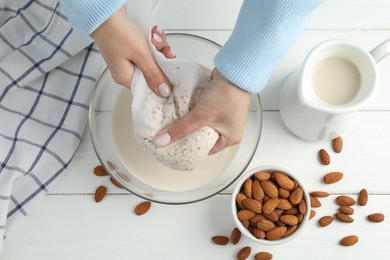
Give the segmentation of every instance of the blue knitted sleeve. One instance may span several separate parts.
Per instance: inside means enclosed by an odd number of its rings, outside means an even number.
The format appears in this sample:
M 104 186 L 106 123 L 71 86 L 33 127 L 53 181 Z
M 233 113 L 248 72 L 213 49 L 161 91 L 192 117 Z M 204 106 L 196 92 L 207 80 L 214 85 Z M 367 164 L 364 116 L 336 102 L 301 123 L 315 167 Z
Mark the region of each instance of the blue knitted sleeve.
M 69 21 L 74 29 L 82 34 L 90 34 L 107 19 L 118 10 L 121 6 L 125 4 L 126 0 L 59 0 L 63 10 Z
M 232 34 L 226 43 L 216 56 L 214 62 L 219 71 L 229 80 L 233 83 L 246 91 L 258 93 L 263 89 L 277 63 L 298 37 L 302 30 L 307 17 L 324 0 L 245 0 L 241 8 L 239 16 Z

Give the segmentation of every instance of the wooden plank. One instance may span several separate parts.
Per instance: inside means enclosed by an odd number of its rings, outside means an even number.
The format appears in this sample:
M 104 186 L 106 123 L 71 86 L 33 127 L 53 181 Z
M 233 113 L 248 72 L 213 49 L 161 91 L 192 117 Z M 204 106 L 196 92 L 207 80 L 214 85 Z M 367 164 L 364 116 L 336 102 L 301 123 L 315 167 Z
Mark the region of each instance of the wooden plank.
M 332 152 L 330 142 L 307 142 L 293 135 L 284 125 L 277 111 L 265 111 L 263 115 L 263 126 L 260 143 L 255 156 L 249 168 L 266 164 L 280 165 L 290 169 L 299 175 L 310 190 L 319 189 L 341 193 L 357 193 L 363 186 L 373 193 L 383 193 L 390 194 L 390 175 L 387 171 L 390 167 L 390 160 L 388 160 L 388 153 L 390 145 L 390 111 L 375 112 L 371 111 L 363 111 L 358 113 L 356 123 L 344 137 L 344 150 L 340 155 Z M 108 193 L 127 193 L 127 191 L 119 189 L 112 185 L 107 177 L 98 177 L 93 175 L 92 170 L 99 163 L 93 151 L 89 134 L 87 133 L 74 159 L 55 188 L 50 191 L 51 194 L 92 194 L 99 185 L 106 185 L 109 189 Z M 327 186 L 321 183 L 321 177 L 328 171 L 341 171 L 345 173 L 345 179 L 338 184 Z M 317 151 L 322 148 L 329 150 L 332 162 L 329 166 L 322 166 L 317 159 Z M 233 189 L 229 187 L 225 192 L 229 192 Z
M 161 21 L 160 25 L 164 28 L 172 30 L 191 30 L 195 29 L 212 30 L 232 30 L 236 20 L 243 0 L 200 0 L 196 1 L 168 0 L 162 1 L 160 13 Z M 306 28 L 313 29 L 390 29 L 390 21 L 388 18 L 390 11 L 390 2 L 387 0 L 345 0 L 341 1 L 337 0 L 326 0 L 323 4 L 314 11 L 307 22 Z
M 383 212 L 387 218 L 390 214 L 390 207 L 383 207 L 390 203 L 390 195 L 370 195 L 368 205 L 364 207 L 355 206 L 354 222 L 350 224 L 341 223 L 336 221 L 326 228 L 320 228 L 317 223 L 318 218 L 325 215 L 333 215 L 337 209 L 334 203 L 335 195 L 321 200 L 323 206 L 317 210 L 317 215 L 294 241 L 275 247 L 259 245 L 243 237 L 237 245 L 217 246 L 210 241 L 213 235 L 229 235 L 235 225 L 230 212 L 230 196 L 220 195 L 205 201 L 185 206 L 173 206 L 154 204 L 146 215 L 137 216 L 131 211 L 140 200 L 132 195 L 124 196 L 108 196 L 99 204 L 94 203 L 89 196 L 76 195 L 70 196 L 52 195 L 46 197 L 43 201 L 24 221 L 14 234 L 9 235 L 3 244 L 3 250 L 0 258 L 9 260 L 36 259 L 42 260 L 71 259 L 228 259 L 234 259 L 239 249 L 245 246 L 252 246 L 252 254 L 249 259 L 253 259 L 254 254 L 260 251 L 269 251 L 277 259 L 389 259 L 388 242 L 390 238 L 389 230 L 390 226 L 388 219 L 381 223 L 368 223 L 364 217 L 373 212 Z M 357 245 L 347 248 L 338 245 L 338 241 L 343 237 L 352 234 L 358 235 L 360 240 Z

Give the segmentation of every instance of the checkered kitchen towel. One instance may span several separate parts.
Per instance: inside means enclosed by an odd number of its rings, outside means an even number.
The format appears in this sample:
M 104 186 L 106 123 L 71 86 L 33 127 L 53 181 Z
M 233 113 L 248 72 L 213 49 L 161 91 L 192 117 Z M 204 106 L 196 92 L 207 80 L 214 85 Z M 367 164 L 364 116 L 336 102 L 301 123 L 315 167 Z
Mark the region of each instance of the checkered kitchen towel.
M 69 164 L 81 139 L 87 120 L 90 99 L 95 83 L 101 58 L 90 37 L 79 35 L 73 31 L 63 14 L 57 0 L 0 0 L 0 242 L 31 209 L 37 200 L 45 194 L 52 183 Z

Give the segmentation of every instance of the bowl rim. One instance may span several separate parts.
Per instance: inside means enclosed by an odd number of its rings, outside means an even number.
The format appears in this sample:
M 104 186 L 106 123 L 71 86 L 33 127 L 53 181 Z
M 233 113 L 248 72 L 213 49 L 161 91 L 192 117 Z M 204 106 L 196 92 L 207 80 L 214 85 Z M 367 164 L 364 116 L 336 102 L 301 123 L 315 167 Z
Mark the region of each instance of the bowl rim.
M 107 163 L 101 156 L 97 148 L 96 140 L 93 135 L 93 131 L 90 131 L 91 141 L 94 150 L 97 157 L 101 164 L 109 175 L 126 190 L 131 193 L 143 199 L 153 202 L 161 204 L 172 205 L 182 205 L 187 204 L 194 203 L 205 200 L 214 196 L 226 189 L 238 180 L 246 171 L 248 167 L 252 161 L 255 155 L 259 145 L 262 131 L 262 127 L 260 127 L 258 135 L 256 137 L 254 151 L 250 157 L 246 165 L 244 165 L 242 171 L 234 178 L 228 183 L 221 188 L 209 194 L 209 195 L 187 201 L 171 202 L 164 201 L 152 198 L 131 189 L 125 185 L 122 184 L 122 180 L 117 177 L 113 171 L 107 164 Z M 181 36 L 203 40 L 221 49 L 221 45 L 207 38 L 198 35 L 187 33 L 167 33 L 166 36 Z M 93 118 L 92 112 L 92 108 L 94 104 L 94 97 L 96 93 L 96 87 L 95 89 L 91 97 L 88 121 L 90 127 L 91 127 Z M 103 71 L 99 77 L 96 82 L 96 86 L 98 85 L 105 75 L 108 71 L 109 71 L 107 66 Z M 260 112 L 262 115 L 262 109 L 261 100 L 259 94 L 251 94 L 255 96 L 260 108 Z M 263 115 L 260 118 L 260 125 L 263 126 Z M 175 193 L 175 191 L 170 191 L 171 193 Z
M 310 212 L 311 208 L 310 203 L 310 197 L 308 191 L 302 183 L 296 176 L 292 171 L 287 168 L 279 166 L 273 165 L 261 165 L 252 168 L 244 173 L 240 178 L 236 184 L 232 193 L 231 200 L 231 212 L 235 223 L 238 228 L 246 237 L 255 242 L 259 244 L 272 246 L 286 243 L 292 240 L 298 236 L 307 225 L 309 220 Z M 303 195 L 305 199 L 306 203 L 306 212 L 302 221 L 299 225 L 295 232 L 286 237 L 281 238 L 277 240 L 273 240 L 259 239 L 254 236 L 248 229 L 244 227 L 240 220 L 237 217 L 236 194 L 238 194 L 242 186 L 246 179 L 251 176 L 258 171 L 269 171 L 274 172 L 278 171 L 283 173 L 292 178 L 298 182 L 303 191 Z

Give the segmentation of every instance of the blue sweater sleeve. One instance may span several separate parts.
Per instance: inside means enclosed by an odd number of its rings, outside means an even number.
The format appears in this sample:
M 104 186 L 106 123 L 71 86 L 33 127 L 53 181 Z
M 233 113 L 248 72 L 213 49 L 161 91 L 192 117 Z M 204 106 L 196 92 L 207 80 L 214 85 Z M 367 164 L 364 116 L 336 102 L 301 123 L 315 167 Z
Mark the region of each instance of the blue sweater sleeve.
M 62 7 L 64 13 L 67 17 L 69 21 L 74 29 L 82 34 L 90 34 L 107 19 L 118 10 L 121 6 L 125 4 L 126 0 L 59 0 Z
M 232 34 L 226 43 L 216 56 L 214 62 L 219 71 L 229 80 L 233 83 L 246 91 L 258 93 L 263 89 L 277 63 L 298 37 L 302 30 L 307 17 L 324 0 L 245 0 L 241 8 L 239 16 Z

